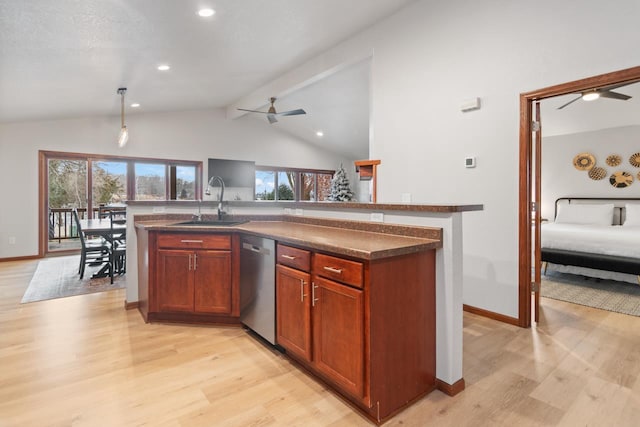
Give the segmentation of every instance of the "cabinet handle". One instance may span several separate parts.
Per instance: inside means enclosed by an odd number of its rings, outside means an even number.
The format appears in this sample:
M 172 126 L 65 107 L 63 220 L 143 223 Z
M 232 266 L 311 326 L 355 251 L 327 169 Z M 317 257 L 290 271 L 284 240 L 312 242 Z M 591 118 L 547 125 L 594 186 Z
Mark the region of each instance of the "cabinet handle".
M 181 243 L 203 243 L 203 240 L 193 240 L 183 239 L 185 240 L 181 240 Z
M 189 256 L 189 261 L 188 270 L 191 271 L 192 267 L 192 256 L 191 254 L 187 255 Z
M 296 258 L 295 256 L 285 255 L 287 254 L 283 254 L 280 256 L 286 259 L 291 260 L 297 259 Z
M 318 286 L 317 287 L 313 281 L 312 284 L 312 306 L 315 307 L 315 304 L 319 299 L 315 297 L 315 289 L 319 287 Z
M 333 273 L 340 274 L 342 273 L 342 269 L 339 269 L 327 266 L 323 266 L 324 270 L 328 271 Z
M 194 253 L 193 270 L 195 271 L 197 268 L 197 253 Z
M 301 302 L 304 302 L 304 297 L 307 295 L 305 294 L 304 293 L 304 285 L 305 283 L 303 279 L 300 279 L 300 284 L 301 298 Z

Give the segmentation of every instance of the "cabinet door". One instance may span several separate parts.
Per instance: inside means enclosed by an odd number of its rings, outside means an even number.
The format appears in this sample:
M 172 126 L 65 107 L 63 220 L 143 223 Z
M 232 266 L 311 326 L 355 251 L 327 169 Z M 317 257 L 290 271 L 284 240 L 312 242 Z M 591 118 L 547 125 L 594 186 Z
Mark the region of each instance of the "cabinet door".
M 352 394 L 360 397 L 364 396 L 364 304 L 363 291 L 346 286 L 314 275 L 314 280 L 312 284 L 315 301 L 312 309 L 313 313 L 314 334 L 313 343 L 314 348 L 313 357 L 317 370 L 336 383 L 339 387 Z
M 225 251 L 204 251 L 200 250 L 194 252 L 194 306 L 195 312 L 204 313 L 209 313 L 230 314 L 232 307 L 231 274 L 231 252 Z
M 277 342 L 288 351 L 307 361 L 311 361 L 311 325 L 310 302 L 310 273 L 303 272 L 277 264 L 276 277 Z
M 158 257 L 157 284 L 157 294 L 158 310 L 162 312 L 189 312 L 193 311 L 193 281 L 192 270 L 193 252 L 180 250 L 158 250 Z

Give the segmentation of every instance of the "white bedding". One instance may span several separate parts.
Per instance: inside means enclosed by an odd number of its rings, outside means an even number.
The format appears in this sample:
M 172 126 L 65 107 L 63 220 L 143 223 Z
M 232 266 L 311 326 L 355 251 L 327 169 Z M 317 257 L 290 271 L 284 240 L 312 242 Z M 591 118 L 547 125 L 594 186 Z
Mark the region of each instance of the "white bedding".
M 640 258 L 640 227 L 608 226 L 575 224 L 543 223 L 541 230 L 541 248 L 558 249 L 636 258 Z
M 640 258 L 640 227 L 606 226 L 575 224 L 543 223 L 541 230 L 541 248 L 548 248 L 628 257 Z M 553 269 L 557 271 L 619 281 L 623 281 L 637 284 L 638 280 L 635 275 L 580 267 L 551 264 Z

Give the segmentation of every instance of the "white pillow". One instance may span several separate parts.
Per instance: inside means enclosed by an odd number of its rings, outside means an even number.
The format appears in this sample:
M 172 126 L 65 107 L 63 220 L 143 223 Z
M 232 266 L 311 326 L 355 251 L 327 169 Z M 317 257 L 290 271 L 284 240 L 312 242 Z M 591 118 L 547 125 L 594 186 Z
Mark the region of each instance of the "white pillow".
M 579 224 L 600 225 L 612 225 L 613 221 L 614 204 L 560 204 L 558 207 L 558 212 L 555 221 L 557 223 Z
M 640 226 L 640 204 L 625 204 L 625 217 L 624 226 Z

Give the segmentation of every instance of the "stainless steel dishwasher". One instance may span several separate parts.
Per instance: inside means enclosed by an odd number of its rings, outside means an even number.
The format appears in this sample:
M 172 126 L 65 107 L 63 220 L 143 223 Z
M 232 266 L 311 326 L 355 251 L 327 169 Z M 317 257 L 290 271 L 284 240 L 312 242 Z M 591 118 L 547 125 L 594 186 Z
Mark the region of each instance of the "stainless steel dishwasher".
M 245 236 L 241 237 L 240 278 L 240 319 L 242 323 L 272 344 L 276 344 L 275 295 L 275 244 L 274 240 L 252 236 Z

